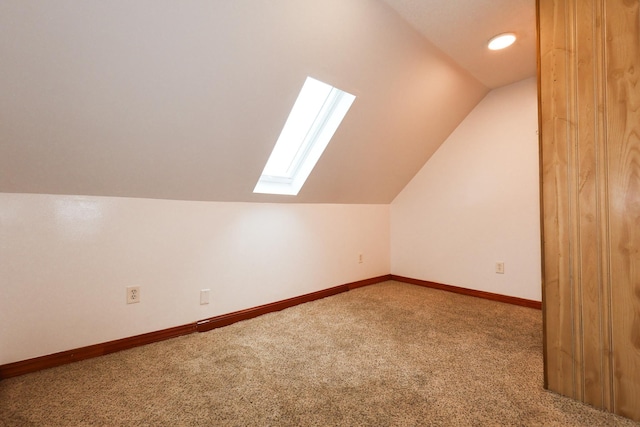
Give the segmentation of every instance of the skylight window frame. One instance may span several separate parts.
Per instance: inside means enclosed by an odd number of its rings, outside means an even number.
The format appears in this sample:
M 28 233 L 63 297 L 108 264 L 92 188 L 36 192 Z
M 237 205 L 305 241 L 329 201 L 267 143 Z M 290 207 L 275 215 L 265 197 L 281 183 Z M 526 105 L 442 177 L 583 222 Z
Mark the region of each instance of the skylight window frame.
M 331 115 L 337 107 L 345 92 L 332 87 L 320 110 L 318 112 L 291 162 L 287 169 L 288 173 L 285 175 L 265 175 L 270 179 L 285 182 L 291 182 L 294 178 L 313 147 L 315 142 L 324 128 Z
M 276 144 L 254 189 L 254 193 L 297 195 L 352 105 L 355 100 L 355 96 L 311 77 L 307 77 Z M 312 85 L 328 91 L 320 108 L 316 110 L 314 118 L 301 141 L 296 144 L 296 152 L 286 154 L 287 157 L 291 156 L 286 172 L 277 174 L 267 173 L 281 159 L 275 158 L 276 153 L 283 153 L 278 150 L 280 144 L 290 144 L 291 140 L 281 141 L 289 130 L 288 126 L 296 126 L 291 122 L 293 117 L 298 117 L 301 111 L 304 111 L 305 96 L 309 96 L 309 92 Z M 322 99 L 307 99 L 314 104 Z M 312 116 L 307 116 L 305 120 L 309 120 Z

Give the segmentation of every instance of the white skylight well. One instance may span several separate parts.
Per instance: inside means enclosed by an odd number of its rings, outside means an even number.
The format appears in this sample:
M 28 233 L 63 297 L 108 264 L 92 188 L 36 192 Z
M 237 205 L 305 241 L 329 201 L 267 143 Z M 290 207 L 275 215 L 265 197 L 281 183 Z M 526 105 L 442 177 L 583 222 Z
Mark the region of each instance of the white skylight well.
M 307 77 L 259 180 L 255 188 L 254 193 L 297 195 L 345 116 L 355 99 L 355 96 L 312 78 Z

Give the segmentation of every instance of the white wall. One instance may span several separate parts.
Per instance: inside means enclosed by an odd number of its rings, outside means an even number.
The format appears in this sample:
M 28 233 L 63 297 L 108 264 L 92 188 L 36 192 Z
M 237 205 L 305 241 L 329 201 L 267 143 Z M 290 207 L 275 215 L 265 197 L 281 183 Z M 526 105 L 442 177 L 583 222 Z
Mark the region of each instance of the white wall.
M 537 134 L 537 96 L 536 81 L 532 78 L 490 92 L 459 126 L 391 204 L 391 268 L 393 274 L 467 288 L 540 301 L 541 291 L 538 143 Z M 505 275 L 495 274 L 496 261 L 505 262 Z
M 265 204 L 201 202 L 121 198 L 0 193 L 0 360 L 2 364 L 189 323 L 209 317 L 288 298 L 358 280 L 388 274 L 390 270 L 389 205 Z M 125 304 L 125 286 L 141 285 L 141 303 Z M 199 290 L 211 288 L 211 304 L 199 305 Z M 364 254 L 364 263 L 358 264 L 358 253 Z

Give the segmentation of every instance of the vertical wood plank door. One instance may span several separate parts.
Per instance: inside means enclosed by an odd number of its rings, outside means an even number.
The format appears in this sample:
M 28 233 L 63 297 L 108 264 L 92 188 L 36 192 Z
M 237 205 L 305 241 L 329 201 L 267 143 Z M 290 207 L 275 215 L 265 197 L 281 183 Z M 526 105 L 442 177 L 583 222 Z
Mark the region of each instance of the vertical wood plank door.
M 640 0 L 538 0 L 539 68 L 539 91 L 543 253 L 543 296 L 545 367 L 545 384 L 549 389 L 635 420 L 640 420 Z

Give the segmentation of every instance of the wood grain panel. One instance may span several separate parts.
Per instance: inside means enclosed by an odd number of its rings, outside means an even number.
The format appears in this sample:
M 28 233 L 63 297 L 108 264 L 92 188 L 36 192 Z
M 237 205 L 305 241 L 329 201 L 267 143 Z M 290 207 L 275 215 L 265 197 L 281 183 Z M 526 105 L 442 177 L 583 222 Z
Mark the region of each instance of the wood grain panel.
M 606 91 L 608 143 L 610 214 L 612 290 L 611 296 L 613 309 L 611 319 L 613 335 L 614 408 L 617 413 L 635 419 L 640 419 L 640 28 L 639 1 L 619 0 L 606 2 L 605 10 L 607 38 L 606 48 L 607 72 Z
M 574 376 L 574 363 L 572 287 L 570 270 L 571 250 L 569 235 L 570 226 L 569 159 L 569 141 L 571 126 L 568 105 L 570 94 L 567 83 L 570 47 L 568 43 L 567 28 L 569 16 L 566 3 L 540 0 L 538 4 L 539 28 L 539 68 L 541 159 L 541 196 L 543 235 L 543 297 L 545 348 L 545 386 L 567 396 L 575 397 Z
M 599 184 L 597 171 L 600 164 L 597 146 L 603 142 L 598 139 L 598 120 L 594 120 L 598 105 L 598 60 L 596 56 L 597 42 L 599 35 L 597 31 L 598 0 L 580 0 L 580 7 L 574 2 L 575 29 L 574 38 L 575 42 L 574 67 L 573 75 L 577 76 L 574 101 L 575 139 L 574 144 L 576 153 L 575 176 L 576 211 L 577 217 L 575 228 L 577 242 L 576 267 L 576 291 L 574 297 L 574 307 L 578 308 L 575 318 L 575 330 L 581 342 L 579 350 L 580 357 L 577 361 L 582 371 L 579 376 L 581 388 L 577 392 L 577 396 L 582 400 L 597 407 L 603 407 L 602 360 L 603 354 L 601 350 L 602 336 L 600 325 L 602 316 L 601 308 L 600 245 L 599 232 L 600 226 L 598 188 Z
M 545 384 L 549 389 L 640 421 L 640 13 L 640 0 L 538 0 L 540 125 L 541 129 L 541 188 L 543 235 L 543 305 L 545 336 Z
M 595 123 L 596 146 L 598 163 L 596 164 L 598 217 L 599 235 L 598 234 L 599 265 L 598 274 L 600 282 L 599 296 L 601 312 L 598 320 L 601 340 L 601 367 L 602 405 L 593 404 L 609 411 L 614 411 L 613 400 L 613 391 L 611 331 L 611 289 L 610 266 L 609 203 L 608 180 L 609 173 L 607 152 L 606 99 L 606 60 L 605 56 L 606 34 L 606 27 L 604 21 L 604 9 L 606 0 L 598 0 L 595 5 L 593 23 L 594 27 L 594 76 L 595 96 L 593 101 L 598 108 L 594 108 L 593 119 Z

